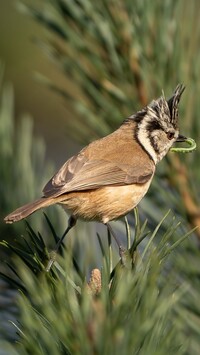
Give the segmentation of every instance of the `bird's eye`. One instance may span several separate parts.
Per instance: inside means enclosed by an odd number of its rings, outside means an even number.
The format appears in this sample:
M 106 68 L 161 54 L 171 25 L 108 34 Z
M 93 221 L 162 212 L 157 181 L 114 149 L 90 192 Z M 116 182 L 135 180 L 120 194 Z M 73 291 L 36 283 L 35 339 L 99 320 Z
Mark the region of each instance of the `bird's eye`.
M 167 138 L 170 140 L 172 140 L 174 137 L 174 133 L 172 132 L 168 132 L 167 134 Z

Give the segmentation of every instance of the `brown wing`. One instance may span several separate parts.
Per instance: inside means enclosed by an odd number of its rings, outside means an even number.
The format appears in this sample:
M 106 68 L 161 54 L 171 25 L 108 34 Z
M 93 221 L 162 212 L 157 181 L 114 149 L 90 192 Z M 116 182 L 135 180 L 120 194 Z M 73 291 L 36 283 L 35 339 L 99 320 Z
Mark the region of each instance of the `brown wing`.
M 127 144 L 127 140 L 118 136 L 111 135 L 92 143 L 84 149 L 77 155 L 72 157 L 65 163 L 54 177 L 48 182 L 43 191 L 45 197 L 54 196 L 58 196 L 64 193 L 75 191 L 95 189 L 101 187 L 111 185 L 136 184 L 142 184 L 149 180 L 154 173 L 155 169 L 155 165 L 145 152 L 140 148 L 136 150 L 138 146 L 131 136 L 131 144 Z

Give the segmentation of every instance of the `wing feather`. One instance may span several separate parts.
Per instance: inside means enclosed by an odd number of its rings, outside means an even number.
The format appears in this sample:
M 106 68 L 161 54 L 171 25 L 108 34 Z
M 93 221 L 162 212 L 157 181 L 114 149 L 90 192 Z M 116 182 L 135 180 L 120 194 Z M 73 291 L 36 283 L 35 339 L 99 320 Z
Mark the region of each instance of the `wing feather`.
M 93 142 L 82 150 L 78 155 L 74 156 L 67 161 L 46 185 L 43 191 L 45 197 L 62 195 L 62 194 L 75 191 L 96 189 L 105 186 L 114 185 L 135 184 L 142 184 L 148 181 L 154 173 L 155 169 L 155 164 L 141 146 L 136 141 L 133 136 L 134 124 L 133 122 L 128 122 L 113 133 L 99 140 Z
M 149 180 L 154 173 L 155 168 L 152 162 L 144 167 L 139 165 L 135 166 L 121 163 L 119 164 L 105 160 L 89 160 L 84 156 L 78 156 L 73 157 L 66 162 L 52 179 L 48 183 L 43 190 L 44 196 L 48 197 L 53 195 L 56 196 L 69 192 L 75 191 L 95 189 L 101 187 L 111 185 L 133 184 L 135 183 L 142 184 Z

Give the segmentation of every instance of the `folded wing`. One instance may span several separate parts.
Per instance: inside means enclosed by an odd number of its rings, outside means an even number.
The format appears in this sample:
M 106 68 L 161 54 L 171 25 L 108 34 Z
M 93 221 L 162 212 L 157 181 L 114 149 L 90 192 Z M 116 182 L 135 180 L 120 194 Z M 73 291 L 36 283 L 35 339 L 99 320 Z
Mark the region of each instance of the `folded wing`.
M 90 159 L 82 152 L 77 155 L 72 157 L 65 163 L 54 177 L 48 182 L 43 191 L 45 197 L 58 196 L 68 192 L 95 189 L 105 186 L 114 185 L 135 184 L 133 183 L 142 184 L 148 181 L 154 173 L 155 167 L 153 163 L 148 158 L 145 163 L 135 158 L 129 163 L 125 162 L 110 161 L 105 158 L 103 159 Z

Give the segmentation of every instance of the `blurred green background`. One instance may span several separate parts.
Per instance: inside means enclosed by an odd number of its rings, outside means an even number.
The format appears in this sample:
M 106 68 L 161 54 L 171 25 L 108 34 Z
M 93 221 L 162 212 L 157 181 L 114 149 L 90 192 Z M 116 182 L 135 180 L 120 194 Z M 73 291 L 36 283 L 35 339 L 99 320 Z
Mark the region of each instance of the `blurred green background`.
M 24 222 L 7 227 L 2 218 L 13 209 L 39 196 L 43 186 L 56 169 L 71 155 L 78 151 L 79 147 L 116 129 L 123 119 L 136 111 L 161 94 L 163 89 L 168 98 L 178 83 L 182 83 L 187 86 L 180 103 L 180 127 L 181 133 L 196 140 L 197 148 L 195 152 L 185 155 L 170 153 L 159 165 L 150 190 L 139 206 L 140 221 L 148 219 L 148 229 L 152 232 L 170 208 L 173 216 L 164 220 L 156 238 L 157 243 L 168 231 L 174 219 L 182 224 L 171 235 L 171 242 L 177 241 L 195 226 L 200 226 L 199 190 L 200 170 L 199 163 L 200 143 L 199 96 L 200 84 L 199 80 L 200 66 L 200 1 L 172 0 L 163 1 L 137 0 L 82 1 L 58 0 L 17 1 L 7 0 L 0 3 L 0 58 L 2 62 L 1 70 L 0 135 L 0 195 L 0 223 L 1 239 L 18 239 L 20 235 L 27 233 Z M 188 240 L 178 247 L 175 254 L 176 264 L 174 278 L 178 284 L 184 279 L 190 286 L 190 291 L 185 299 L 185 306 L 192 320 L 190 325 L 185 312 L 186 327 L 181 335 L 190 333 L 192 339 L 185 353 L 199 354 L 199 318 L 200 310 L 197 298 L 200 288 L 199 280 L 200 260 L 199 242 L 200 233 L 197 229 Z M 94 224 L 78 223 L 76 230 L 71 233 L 76 241 L 79 233 L 80 239 L 75 252 L 81 266 L 85 261 L 94 266 L 101 262 L 93 248 L 98 227 Z M 61 209 L 52 206 L 47 212 L 59 235 L 66 225 L 66 217 Z M 36 230 L 41 232 L 48 240 L 48 233 L 42 213 L 39 212 L 29 219 Z M 114 224 L 121 234 L 125 226 L 119 222 Z M 133 214 L 130 214 L 130 226 L 134 223 Z M 172 262 L 168 266 L 173 273 Z
M 13 94 L 9 88 L 4 89 L 5 83 L 10 82 L 14 90 L 14 109 L 6 114 L 2 113 L 2 144 L 7 145 L 6 151 L 2 150 L 2 159 L 6 162 L 1 172 L 5 179 L 1 179 L 2 201 L 0 216 L 4 216 L 11 209 L 40 195 L 42 187 L 54 171 L 71 155 L 78 151 L 81 146 L 116 129 L 123 119 L 142 107 L 165 91 L 166 96 L 170 96 L 178 82 L 187 86 L 180 105 L 180 132 L 197 140 L 197 151 L 191 155 L 177 156 L 171 153 L 157 168 L 157 175 L 147 196 L 141 204 L 141 212 L 145 217 L 149 216 L 152 223 L 158 222 L 164 212 L 172 208 L 188 227 L 198 224 L 198 200 L 199 194 L 198 181 L 200 174 L 197 161 L 199 152 L 198 142 L 199 136 L 198 102 L 200 54 L 199 49 L 199 2 L 178 1 L 174 3 L 169 0 L 164 3 L 157 1 L 152 4 L 148 0 L 122 3 L 110 1 L 94 4 L 89 0 L 83 3 L 58 0 L 17 1 L 9 0 L 1 3 L 0 40 L 1 59 L 4 64 L 2 90 L 6 91 L 3 106 L 5 111 L 12 106 Z M 21 116 L 25 114 L 31 115 L 33 122 L 29 119 L 22 123 Z M 40 138 L 40 149 L 34 137 Z M 14 225 L 9 231 L 20 228 Z M 32 178 L 27 174 L 32 168 Z M 7 180 L 7 189 L 3 188 Z M 27 129 L 32 139 L 28 138 Z M 153 203 L 154 209 L 149 207 Z M 6 175 L 9 175 L 9 184 Z M 21 190 L 21 181 L 24 185 Z
M 53 63 L 48 60 L 45 55 L 36 43 L 36 39 L 45 37 L 47 32 L 43 27 L 20 12 L 17 8 L 18 1 L 13 0 L 9 0 L 0 2 L 0 59 L 4 65 L 4 82 L 9 82 L 13 85 L 15 101 L 15 119 L 19 120 L 20 115 L 24 113 L 29 113 L 32 117 L 34 121 L 34 134 L 44 137 L 47 147 L 48 154 L 50 155 L 57 165 L 61 164 L 69 155 L 77 150 L 76 145 L 70 137 L 66 138 L 67 130 L 65 124 L 70 114 L 62 99 L 57 96 L 36 80 L 35 75 L 38 72 L 49 77 L 56 83 L 64 89 L 66 85 L 66 81 L 64 76 L 58 68 Z M 43 5 L 44 0 L 34 2 Z

